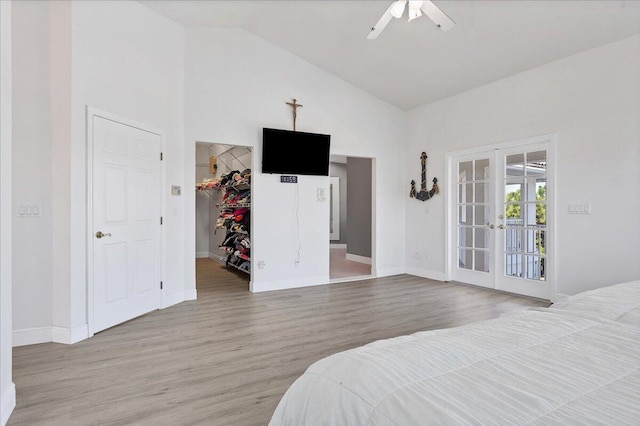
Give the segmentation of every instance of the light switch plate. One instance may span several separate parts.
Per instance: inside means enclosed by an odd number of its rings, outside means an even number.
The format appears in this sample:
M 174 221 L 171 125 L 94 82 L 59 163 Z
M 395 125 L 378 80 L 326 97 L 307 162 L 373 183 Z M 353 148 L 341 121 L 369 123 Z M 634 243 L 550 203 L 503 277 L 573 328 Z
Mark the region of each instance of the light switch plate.
M 317 188 L 317 201 L 320 202 L 325 202 L 327 201 L 326 194 L 326 188 Z
M 171 188 L 171 194 L 174 196 L 180 196 L 181 194 L 181 187 L 176 185 L 172 185 Z

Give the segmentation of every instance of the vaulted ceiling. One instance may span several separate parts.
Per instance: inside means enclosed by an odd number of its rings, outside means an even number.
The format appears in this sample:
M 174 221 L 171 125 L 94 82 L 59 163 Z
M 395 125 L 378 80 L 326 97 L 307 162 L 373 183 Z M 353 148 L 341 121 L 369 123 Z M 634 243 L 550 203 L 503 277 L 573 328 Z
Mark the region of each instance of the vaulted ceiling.
M 440 31 L 425 15 L 408 23 L 406 17 L 392 20 L 377 40 L 367 40 L 367 34 L 393 0 L 369 1 L 290 0 L 286 1 L 140 1 L 150 8 L 185 26 L 240 27 L 290 52 L 401 109 L 408 110 L 465 91 L 573 54 L 640 33 L 640 1 L 629 0 L 581 1 L 522 1 L 434 0 L 435 4 L 457 23 L 455 28 L 447 32 Z

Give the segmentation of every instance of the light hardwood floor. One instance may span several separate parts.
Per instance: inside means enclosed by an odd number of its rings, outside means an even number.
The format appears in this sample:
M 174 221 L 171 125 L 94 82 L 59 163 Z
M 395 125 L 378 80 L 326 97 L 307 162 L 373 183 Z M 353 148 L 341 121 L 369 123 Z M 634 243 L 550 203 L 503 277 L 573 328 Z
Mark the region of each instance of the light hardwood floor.
M 221 265 L 207 259 L 197 259 L 198 299 L 146 315 L 98 334 L 92 338 L 74 345 L 46 344 L 14 348 L 14 379 L 17 389 L 17 407 L 8 425 L 192 425 L 266 425 L 279 400 L 290 384 L 313 362 L 328 355 L 377 340 L 424 330 L 449 327 L 498 316 L 502 313 L 548 304 L 543 302 L 461 285 L 441 283 L 407 275 L 299 289 L 253 294 L 247 291 L 247 275 L 220 271 Z
M 366 264 L 346 259 L 346 249 L 342 248 L 330 248 L 330 279 L 336 279 L 371 275 L 371 265 Z

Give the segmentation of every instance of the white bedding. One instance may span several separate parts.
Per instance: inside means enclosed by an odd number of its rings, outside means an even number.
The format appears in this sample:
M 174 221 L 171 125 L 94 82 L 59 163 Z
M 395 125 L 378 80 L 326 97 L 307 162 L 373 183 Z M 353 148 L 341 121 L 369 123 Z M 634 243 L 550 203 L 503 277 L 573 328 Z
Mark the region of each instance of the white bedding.
M 553 304 L 550 308 L 543 308 L 561 313 L 568 314 L 577 315 L 592 319 L 617 321 L 640 327 L 640 281 L 628 282 L 585 292 L 572 296 L 561 302 Z
M 336 354 L 314 363 L 287 391 L 272 417 L 270 425 L 350 425 L 501 424 L 559 424 L 638 424 L 640 417 L 640 328 L 633 324 L 614 320 L 612 312 L 620 308 L 600 308 L 605 318 L 589 317 L 568 302 L 553 309 L 533 310 L 451 329 L 424 332 L 375 342 L 365 346 Z M 620 287 L 624 292 L 633 287 L 625 297 L 639 297 L 638 285 Z M 603 291 L 573 302 L 590 305 Z

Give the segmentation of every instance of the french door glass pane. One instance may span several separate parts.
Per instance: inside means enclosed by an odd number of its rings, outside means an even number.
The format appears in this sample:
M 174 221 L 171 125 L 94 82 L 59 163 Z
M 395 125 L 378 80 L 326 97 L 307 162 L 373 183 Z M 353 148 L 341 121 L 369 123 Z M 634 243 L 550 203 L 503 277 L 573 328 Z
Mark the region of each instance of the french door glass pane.
M 472 269 L 472 265 L 473 257 L 472 259 L 473 251 L 474 250 L 466 249 L 459 249 L 458 267 L 462 269 Z
M 488 251 L 484 251 L 476 250 L 475 253 L 475 261 L 474 270 L 482 272 L 490 272 L 489 266 L 489 262 L 490 256 Z
M 459 224 L 464 225 L 472 225 L 473 223 L 473 206 L 471 205 L 461 205 L 463 206 L 459 206 Z
M 547 186 L 547 154 L 545 150 L 505 156 L 505 198 L 504 202 L 505 232 L 505 275 L 533 280 L 544 280 L 544 264 L 546 260 L 546 252 L 545 239 L 547 220 L 546 214 Z
M 523 239 L 523 230 L 518 228 L 511 228 L 507 227 L 505 231 L 505 243 L 507 252 L 514 252 L 521 251 L 523 244 L 522 245 Z
M 473 247 L 473 228 L 471 227 L 460 227 L 459 232 L 459 242 L 458 246 L 461 247 Z
M 467 161 L 465 162 L 460 162 L 459 165 L 458 170 L 459 182 L 473 181 L 472 175 L 473 176 L 472 172 L 473 170 L 473 162 L 471 161 Z
M 490 244 L 489 237 L 490 239 L 489 229 L 483 227 L 481 228 L 475 228 L 475 236 L 474 247 L 477 248 L 486 249 L 490 248 Z
M 487 203 L 489 200 L 489 188 L 487 183 L 476 183 L 475 186 L 475 193 L 474 202 L 477 203 Z
M 489 224 L 489 206 L 487 205 L 476 205 L 475 207 L 475 211 L 474 224 L 480 226 L 486 225 Z
M 479 180 L 488 180 L 490 176 L 489 165 L 489 159 L 481 159 L 475 161 L 475 175 L 474 180 L 478 181 Z
M 516 254 L 506 253 L 505 273 L 507 276 L 518 277 L 522 277 L 522 272 L 523 264 L 522 266 L 523 258 L 523 254 Z
M 526 154 L 527 160 L 527 166 L 526 168 L 528 176 L 535 175 L 546 175 L 546 164 L 547 160 L 546 155 L 546 151 L 538 151 L 536 152 L 530 152 Z
M 527 271 L 526 275 L 527 279 L 536 280 L 545 280 L 544 271 L 544 258 L 537 256 L 526 256 L 526 264 L 527 262 L 526 271 Z
M 506 158 L 506 166 L 505 175 L 506 177 L 519 176 L 524 176 L 524 154 L 516 154 L 514 155 L 508 155 Z
M 468 184 L 464 183 L 459 185 L 458 192 L 458 202 L 461 203 L 468 203 L 472 202 L 473 198 L 473 184 L 469 183 Z
M 485 272 L 489 271 L 490 254 L 488 250 L 490 246 L 490 236 L 487 226 L 490 220 L 491 203 L 490 190 L 490 162 L 489 158 L 458 162 L 458 194 L 457 198 L 458 204 L 458 262 L 459 268 Z

